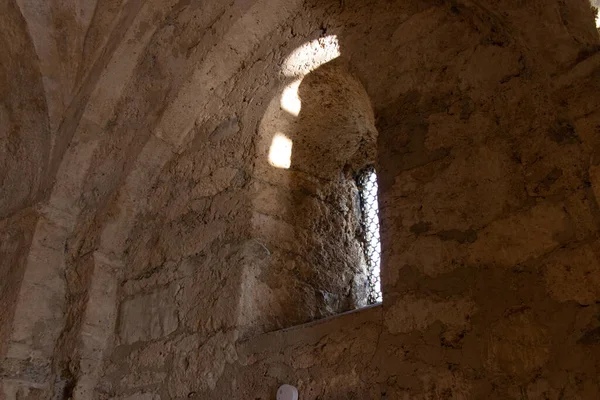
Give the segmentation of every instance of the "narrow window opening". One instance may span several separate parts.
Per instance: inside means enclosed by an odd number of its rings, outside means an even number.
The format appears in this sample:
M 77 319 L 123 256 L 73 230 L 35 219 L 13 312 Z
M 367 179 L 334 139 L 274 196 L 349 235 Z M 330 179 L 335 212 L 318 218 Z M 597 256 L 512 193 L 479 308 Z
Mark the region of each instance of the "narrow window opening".
M 380 230 L 378 200 L 378 191 L 377 176 L 374 167 L 367 167 L 360 172 L 357 177 L 357 185 L 359 191 L 361 210 L 362 240 L 367 269 L 367 304 L 373 304 L 382 302 L 382 294 L 380 280 L 381 246 L 380 241 Z

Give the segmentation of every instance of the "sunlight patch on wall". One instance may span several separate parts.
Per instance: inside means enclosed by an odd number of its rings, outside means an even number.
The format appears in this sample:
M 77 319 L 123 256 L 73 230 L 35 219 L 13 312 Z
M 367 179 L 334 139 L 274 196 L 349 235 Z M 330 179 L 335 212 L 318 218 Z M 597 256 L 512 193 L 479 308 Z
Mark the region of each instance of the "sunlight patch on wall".
M 286 111 L 292 115 L 297 117 L 299 115 L 301 108 L 301 102 L 298 93 L 299 86 L 302 80 L 300 79 L 295 81 L 286 87 L 283 91 L 281 98 L 281 107 Z
M 285 87 L 281 94 L 280 101 L 281 109 L 293 116 L 298 118 L 302 106 L 298 91 L 304 77 L 322 65 L 340 56 L 340 51 L 337 36 L 333 35 L 329 35 L 306 43 L 295 50 L 286 58 L 283 64 L 282 71 L 285 76 L 296 79 Z M 269 163 L 273 166 L 279 168 L 289 169 L 291 165 L 292 145 L 292 140 L 281 132 L 277 132 L 274 136 L 270 147 L 269 156 Z
M 281 133 L 277 133 L 273 138 L 270 148 L 269 155 L 269 161 L 271 165 L 278 168 L 289 169 L 291 165 L 291 159 L 293 143 L 290 139 Z
M 283 73 L 289 77 L 303 77 L 320 66 L 340 56 L 339 42 L 336 35 L 330 35 L 309 42 L 299 47 L 287 57 L 283 65 Z
M 301 109 L 301 101 L 298 95 L 298 89 L 305 75 L 313 71 L 322 65 L 340 56 L 340 51 L 337 36 L 331 35 L 308 42 L 298 48 L 289 56 L 285 60 L 283 66 L 283 72 L 286 76 L 299 78 L 285 88 L 281 97 L 281 108 L 294 116 L 298 116 Z

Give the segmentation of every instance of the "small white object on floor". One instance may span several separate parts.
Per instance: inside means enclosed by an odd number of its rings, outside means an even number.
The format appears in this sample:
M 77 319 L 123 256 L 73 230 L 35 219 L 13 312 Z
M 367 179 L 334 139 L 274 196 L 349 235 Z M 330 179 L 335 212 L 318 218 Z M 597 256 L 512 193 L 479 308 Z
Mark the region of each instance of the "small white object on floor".
M 284 384 L 278 389 L 277 394 L 277 400 L 298 400 L 298 390 L 294 387 L 290 385 L 286 384 Z

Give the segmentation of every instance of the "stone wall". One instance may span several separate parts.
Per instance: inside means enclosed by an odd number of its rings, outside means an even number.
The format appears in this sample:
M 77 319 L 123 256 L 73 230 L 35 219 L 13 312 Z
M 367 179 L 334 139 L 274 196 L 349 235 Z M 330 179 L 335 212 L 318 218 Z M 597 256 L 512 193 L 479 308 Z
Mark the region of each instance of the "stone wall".
M 7 134 L 3 192 L 0 256 L 2 387 L 3 398 L 147 399 L 190 398 L 272 398 L 279 383 L 297 384 L 305 399 L 368 398 L 598 398 L 599 265 L 598 261 L 599 125 L 600 41 L 588 0 L 515 2 L 508 1 L 249 1 L 196 3 L 134 0 L 70 8 L 68 2 L 49 2 L 38 10 L 28 2 L 9 1 L 0 30 L 3 38 L 20 37 L 0 70 L 18 76 L 14 52 L 36 53 L 40 63 L 26 62 L 31 88 L 13 87 L 7 113 L 13 136 Z M 267 333 L 360 306 L 364 283 L 352 173 L 374 161 L 379 173 L 384 304 L 307 326 Z M 278 132 L 294 142 L 289 170 L 268 164 L 269 145 Z M 321 60 L 319 47 L 310 47 L 312 56 L 291 67 L 288 60 L 308 43 L 323 46 L 335 36 L 340 54 Z M 298 78 L 298 115 L 284 111 L 280 99 Z M 74 40 L 46 47 L 44 30 L 63 32 Z

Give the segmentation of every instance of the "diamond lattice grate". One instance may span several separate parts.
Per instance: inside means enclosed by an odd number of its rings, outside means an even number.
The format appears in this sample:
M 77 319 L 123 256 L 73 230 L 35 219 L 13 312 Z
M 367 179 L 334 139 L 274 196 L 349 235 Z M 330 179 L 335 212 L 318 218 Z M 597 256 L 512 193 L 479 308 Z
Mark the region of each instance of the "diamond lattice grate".
M 380 233 L 378 199 L 378 190 L 376 170 L 372 167 L 368 167 L 360 172 L 357 179 L 357 183 L 360 195 L 360 199 L 362 216 L 363 236 L 363 244 L 367 266 L 368 286 L 368 304 L 374 304 L 382 301 L 382 296 L 380 280 L 380 270 L 381 254 Z

